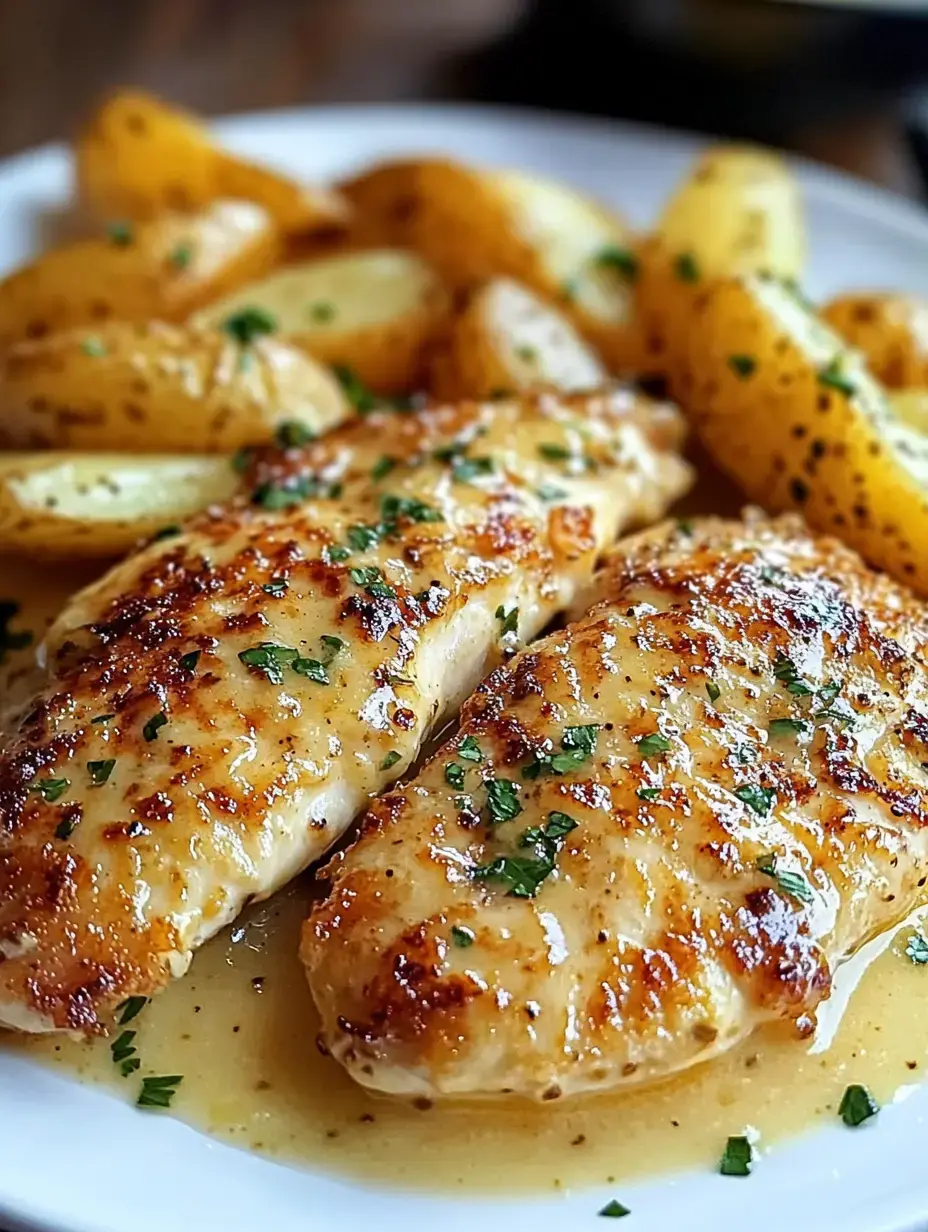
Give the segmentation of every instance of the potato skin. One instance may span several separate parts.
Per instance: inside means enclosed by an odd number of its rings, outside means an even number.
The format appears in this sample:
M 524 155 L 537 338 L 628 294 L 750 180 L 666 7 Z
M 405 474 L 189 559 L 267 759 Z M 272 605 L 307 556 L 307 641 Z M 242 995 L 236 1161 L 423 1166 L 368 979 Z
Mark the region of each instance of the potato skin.
M 421 385 L 424 348 L 442 326 L 451 306 L 449 290 L 431 265 L 415 253 L 390 248 L 338 254 L 285 268 L 209 306 L 194 317 L 197 323 L 215 327 L 242 309 L 257 306 L 267 312 L 276 324 L 277 335 L 326 365 L 351 369 L 373 391 L 386 395 L 408 392 Z
M 499 277 L 461 296 L 454 315 L 430 354 L 427 388 L 434 397 L 450 401 L 489 398 L 501 393 L 545 386 L 566 391 L 592 389 L 608 382 L 607 370 L 565 317 L 514 280 Z
M 22 339 L 43 337 L 52 332 L 117 319 L 132 321 L 152 319 L 176 321 L 185 319 L 195 309 L 247 281 L 263 276 L 277 261 L 280 250 L 280 235 L 267 212 L 257 205 L 240 201 L 219 201 L 197 215 L 167 214 L 112 236 L 82 240 L 48 252 L 0 282 L 0 349 Z
M 126 552 L 139 541 L 212 505 L 229 500 L 237 490 L 241 481 L 226 457 L 154 455 L 143 457 L 111 453 L 78 453 L 64 452 L 0 454 L 0 551 L 47 559 L 107 558 Z
M 859 359 L 790 289 L 773 279 L 753 277 L 716 282 L 699 293 L 676 374 L 676 389 L 700 437 L 719 465 L 769 511 L 799 508 L 814 528 L 836 534 L 873 563 L 924 593 L 928 591 L 928 558 L 923 547 L 928 538 L 928 438 L 897 419 L 883 391 Z
M 720 146 L 707 148 L 667 202 L 652 234 L 638 247 L 639 273 L 635 286 L 633 316 L 637 333 L 634 360 L 640 371 L 666 374 L 674 368 L 673 354 L 679 340 L 685 335 L 696 292 L 710 280 L 765 272 L 783 279 L 798 279 L 804 264 L 805 232 L 798 186 L 786 162 L 774 153 L 751 146 Z
M 270 442 L 279 423 L 297 420 L 315 435 L 350 417 L 351 410 L 336 379 L 301 351 L 276 339 L 262 336 L 244 348 L 225 333 L 154 322 L 138 323 L 111 322 L 89 334 L 86 330 L 69 331 L 14 345 L 0 359 L 0 447 L 26 449 L 124 450 L 131 453 L 228 453 L 245 446 Z
M 483 171 L 440 159 L 387 162 L 340 186 L 356 211 L 353 234 L 356 244 L 393 244 L 419 251 L 452 285 L 465 288 L 501 275 L 516 279 L 556 305 L 601 353 L 613 371 L 630 369 L 632 352 L 629 335 L 630 277 L 615 264 L 600 262 L 602 253 L 633 250 L 635 240 L 625 221 L 612 210 L 560 183 L 514 171 Z
M 928 388 L 928 298 L 891 293 L 858 293 L 841 296 L 829 302 L 822 310 L 822 316 L 845 341 L 862 351 L 873 374 L 890 389 L 903 389 L 911 387 Z
M 290 235 L 342 228 L 347 221 L 348 205 L 337 193 L 307 185 L 237 157 L 219 148 L 204 124 L 192 114 L 141 91 L 120 91 L 104 101 L 78 136 L 74 149 L 78 197 L 99 220 L 148 220 L 167 210 L 198 211 L 220 198 L 237 198 L 254 202 L 265 208 L 281 230 Z

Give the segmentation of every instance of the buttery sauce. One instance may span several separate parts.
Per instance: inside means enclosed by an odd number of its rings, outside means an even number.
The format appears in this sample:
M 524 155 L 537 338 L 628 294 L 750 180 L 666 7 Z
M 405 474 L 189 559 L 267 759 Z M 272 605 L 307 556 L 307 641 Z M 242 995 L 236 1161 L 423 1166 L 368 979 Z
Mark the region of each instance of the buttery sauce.
M 905 1094 L 928 1068 L 927 967 L 915 965 L 904 954 L 913 921 L 870 944 L 842 971 L 833 997 L 821 1010 L 817 1036 L 805 1043 L 777 1027 L 766 1028 L 721 1058 L 652 1088 L 561 1103 L 487 1102 L 421 1108 L 367 1094 L 316 1048 L 317 1018 L 297 957 L 299 929 L 312 897 L 312 880 L 307 876 L 265 904 L 254 906 L 198 954 L 187 977 L 171 985 L 131 1022 L 141 1069 L 123 1079 L 112 1059 L 109 1040 L 0 1037 L 0 1045 L 134 1102 L 145 1075 L 182 1074 L 171 1113 L 232 1144 L 281 1160 L 351 1174 L 372 1182 L 467 1190 L 547 1190 L 607 1183 L 687 1167 L 716 1168 L 727 1136 L 748 1131 L 761 1153 L 781 1137 L 835 1122 L 842 1094 L 849 1083 L 864 1083 L 882 1105 Z M 0 596 L 14 596 L 23 605 L 10 630 L 32 629 L 37 641 L 70 593 L 101 570 L 52 568 L 0 561 Z M 0 709 L 28 691 L 30 653 L 11 652 L 0 666 Z

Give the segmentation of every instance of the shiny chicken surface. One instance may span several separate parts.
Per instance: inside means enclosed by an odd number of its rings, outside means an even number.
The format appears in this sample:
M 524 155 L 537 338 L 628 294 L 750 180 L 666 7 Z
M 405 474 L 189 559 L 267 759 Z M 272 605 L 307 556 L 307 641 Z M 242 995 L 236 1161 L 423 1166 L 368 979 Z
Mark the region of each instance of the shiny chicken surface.
M 781 1019 L 807 1035 L 839 962 L 921 902 L 928 869 L 928 617 L 924 606 L 831 539 L 810 539 L 797 520 L 664 526 L 625 542 L 596 577 L 586 614 L 497 669 L 464 706 L 461 730 L 411 782 L 374 802 L 355 847 L 330 861 L 331 890 L 304 927 L 302 955 L 324 1023 L 324 1043 L 359 1082 L 380 1090 L 417 1096 L 454 1097 L 510 1092 L 543 1099 L 658 1079 L 721 1052 L 766 1020 Z
M 150 545 L 75 598 L 45 639 L 44 680 L 16 720 L 0 758 L 0 1024 L 27 1030 L 99 1030 L 126 995 L 150 993 L 187 967 L 194 949 L 253 899 L 271 893 L 335 841 L 373 794 L 408 768 L 431 727 L 449 713 L 508 650 L 537 631 L 588 582 L 596 559 L 626 524 L 655 518 L 688 483 L 689 471 L 678 455 L 682 424 L 674 411 L 620 391 L 586 398 L 507 401 L 372 416 L 284 458 L 283 468 L 256 475 L 254 500 L 204 515 L 182 533 Z

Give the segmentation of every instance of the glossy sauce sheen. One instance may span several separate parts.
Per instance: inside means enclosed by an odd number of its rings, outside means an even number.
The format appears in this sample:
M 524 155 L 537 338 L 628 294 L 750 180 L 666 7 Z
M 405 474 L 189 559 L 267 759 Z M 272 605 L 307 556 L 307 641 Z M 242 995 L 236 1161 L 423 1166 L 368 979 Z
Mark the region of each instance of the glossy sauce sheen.
M 144 1074 L 184 1073 L 172 1111 L 185 1120 L 236 1145 L 279 1159 L 356 1175 L 368 1182 L 435 1188 L 544 1191 L 627 1179 L 684 1167 L 715 1168 L 727 1137 L 751 1127 L 759 1132 L 761 1151 L 783 1136 L 836 1122 L 841 1094 L 850 1082 L 864 1082 L 883 1104 L 921 1078 L 928 1060 L 928 1025 L 923 1012 L 928 986 L 928 967 L 915 967 L 904 955 L 907 925 L 865 971 L 831 1047 L 816 1053 L 832 1026 L 824 1013 L 816 1041 L 800 1043 L 788 1032 L 766 1027 L 727 1054 L 658 1087 L 621 1094 L 544 1104 L 476 1102 L 420 1108 L 366 1092 L 312 1045 L 319 1024 L 296 954 L 309 888 L 303 883 L 250 912 L 199 952 L 187 979 L 175 982 L 133 1021 L 142 1069 L 125 1081 L 118 1076 L 106 1040 L 87 1043 L 48 1037 L 9 1043 L 29 1056 L 133 1099 Z M 840 981 L 834 1005 L 843 999 Z
M 928 1061 L 928 1026 L 923 1013 L 928 967 L 915 966 L 903 955 L 910 924 L 871 947 L 844 970 L 814 1040 L 804 1041 L 771 1025 L 728 1053 L 655 1088 L 552 1105 L 488 1103 L 419 1109 L 365 1092 L 311 1045 L 318 1023 L 297 957 L 299 934 L 311 893 L 303 881 L 248 913 L 203 948 L 186 979 L 174 983 L 132 1023 L 143 1067 L 133 1078 L 119 1079 L 106 1040 L 83 1043 L 64 1038 L 0 1037 L 2 1046 L 133 1100 L 144 1074 L 184 1073 L 173 1110 L 179 1117 L 234 1144 L 279 1159 L 353 1174 L 370 1181 L 422 1186 L 544 1191 L 694 1166 L 715 1167 L 726 1136 L 750 1126 L 759 1132 L 761 1149 L 785 1135 L 835 1122 L 842 1092 L 849 1082 L 865 1082 L 883 1104 L 922 1078 Z M 0 561 L 1 593 L 21 599 L 24 613 L 11 627 L 40 631 L 84 577 Z M 5 701 L 27 655 L 14 653 L 0 669 L 0 695 Z M 835 1015 L 850 991 L 850 1003 L 829 1045 Z

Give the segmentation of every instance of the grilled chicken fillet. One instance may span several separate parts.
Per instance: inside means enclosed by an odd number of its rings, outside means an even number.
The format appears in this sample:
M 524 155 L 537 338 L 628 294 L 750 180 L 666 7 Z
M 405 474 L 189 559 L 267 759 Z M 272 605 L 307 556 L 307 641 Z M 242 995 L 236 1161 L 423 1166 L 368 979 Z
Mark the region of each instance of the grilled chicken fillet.
M 687 485 L 689 471 L 677 454 L 682 425 L 674 410 L 621 391 L 571 400 L 549 397 L 371 416 L 291 456 L 284 474 L 258 482 L 254 500 L 201 517 L 182 534 L 151 545 L 76 597 L 46 638 L 44 680 L 7 737 L 0 763 L 0 1024 L 27 1030 L 98 1031 L 126 995 L 149 994 L 187 967 L 194 949 L 236 915 L 246 902 L 274 891 L 337 840 L 368 799 L 410 766 L 428 732 L 518 640 L 532 636 L 588 582 L 598 555 L 629 522 L 651 520 Z
M 691 530 L 661 527 L 624 543 L 596 578 L 587 613 L 498 668 L 464 706 L 461 730 L 411 782 L 375 801 L 354 847 L 330 861 L 331 890 L 304 927 L 302 954 L 330 1050 L 362 1085 L 406 1096 L 457 1097 L 511 1092 L 541 1099 L 657 1080 L 727 1049 L 765 1021 L 779 1019 L 808 1034 L 837 966 L 870 937 L 890 927 L 922 900 L 928 868 L 928 619 L 925 606 L 832 540 L 810 538 L 796 519 L 706 522 Z

